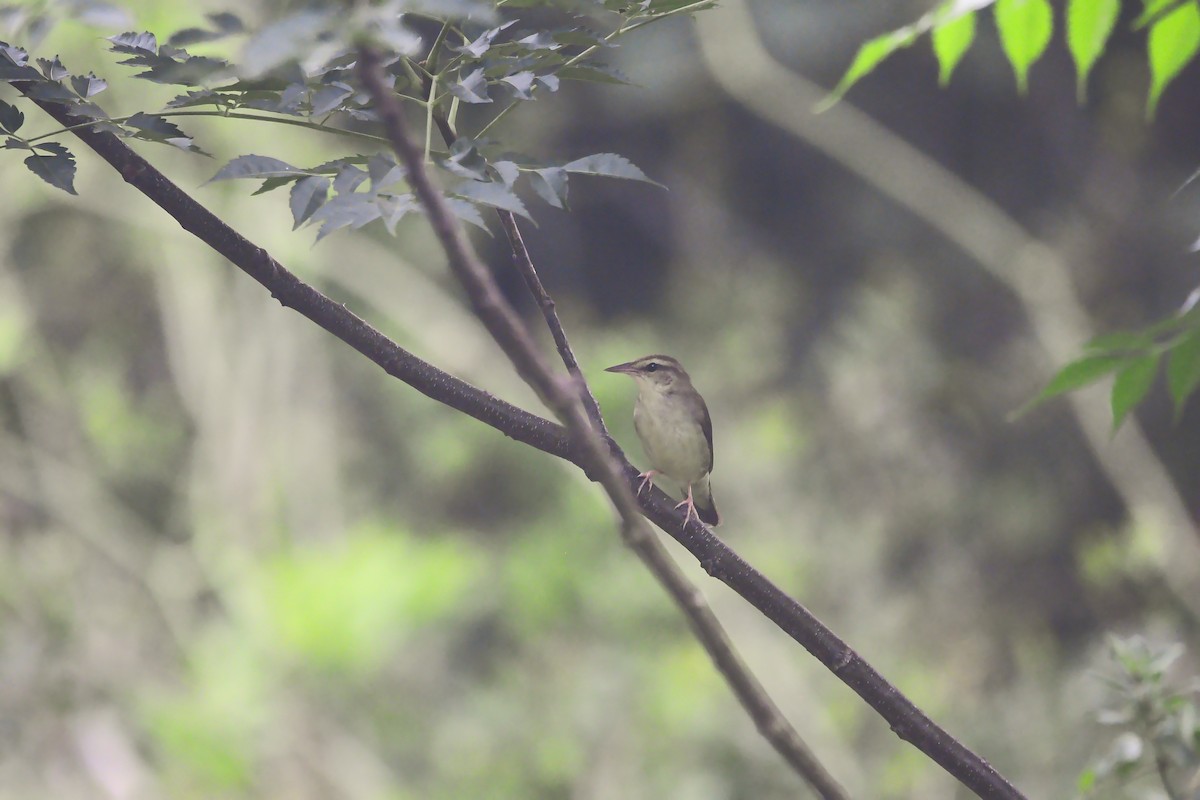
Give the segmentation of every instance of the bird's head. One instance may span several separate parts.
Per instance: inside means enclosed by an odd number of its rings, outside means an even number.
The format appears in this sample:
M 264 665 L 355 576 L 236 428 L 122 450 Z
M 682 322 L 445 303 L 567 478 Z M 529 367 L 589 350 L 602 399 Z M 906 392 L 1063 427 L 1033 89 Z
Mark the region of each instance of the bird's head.
M 609 367 L 605 371 L 626 374 L 633 378 L 641 391 L 647 390 L 668 393 L 691 385 L 689 376 L 677 360 L 669 356 L 656 354 L 642 357 L 633 361 Z

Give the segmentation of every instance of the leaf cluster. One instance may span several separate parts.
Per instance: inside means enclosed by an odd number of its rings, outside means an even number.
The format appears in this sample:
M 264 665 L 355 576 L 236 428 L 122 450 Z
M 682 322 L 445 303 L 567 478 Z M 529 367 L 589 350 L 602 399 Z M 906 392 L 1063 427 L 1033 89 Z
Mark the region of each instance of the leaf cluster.
M 109 37 L 110 49 L 142 80 L 185 89 L 162 108 L 112 117 L 91 98 L 108 85 L 93 74 L 75 76 L 56 59 L 36 59 L 37 69 L 24 49 L 4 44 L 0 54 L 0 80 L 15 82 L 31 98 L 62 105 L 92 128 L 203 153 L 169 117 L 191 114 L 262 120 L 339 134 L 372 145 L 324 164 L 299 168 L 270 155 L 240 155 L 218 170 L 213 180 L 241 178 L 263 179 L 257 194 L 288 186 L 294 225 L 318 225 L 318 239 L 342 227 L 356 228 L 380 219 L 393 234 L 399 221 L 417 208 L 404 182 L 404 171 L 381 148 L 382 140 L 363 129 L 377 121 L 370 99 L 354 84 L 355 50 L 363 40 L 389 54 L 388 71 L 394 90 L 425 117 L 425 158 L 439 168 L 450 205 L 461 219 L 486 229 L 482 210 L 496 209 L 531 217 L 521 194 L 534 196 L 559 209 L 567 209 L 570 175 L 593 175 L 651 182 L 642 171 L 618 154 L 602 153 L 560 161 L 511 152 L 485 133 L 515 108 L 574 80 L 628 83 L 627 77 L 598 58 L 621 35 L 663 18 L 708 8 L 713 1 L 647 0 L 633 5 L 606 0 L 561 9 L 558 3 L 523 2 L 490 4 L 467 0 L 392 1 L 341 12 L 307 9 L 285 15 L 254 31 L 233 13 L 209 14 L 205 25 L 179 30 L 163 41 L 152 32 L 125 32 Z M 63 131 L 24 138 L 18 132 L 25 118 L 13 105 L 0 104 L 0 129 L 8 138 L 6 147 L 31 150 L 26 166 L 55 186 L 74 193 L 74 160 L 64 144 L 39 141 Z M 242 40 L 237 59 L 192 54 L 186 48 L 231 39 Z M 475 130 L 460 133 L 459 112 L 464 107 L 499 109 L 473 118 Z M 435 131 L 449 148 L 434 147 Z
M 1182 797 L 1174 786 L 1179 779 L 1193 780 L 1200 769 L 1200 719 L 1194 699 L 1198 686 L 1193 684 L 1181 690 L 1168 686 L 1166 673 L 1183 653 L 1183 646 L 1176 644 L 1164 647 L 1153 646 L 1140 636 L 1123 639 L 1113 636 L 1109 638 L 1110 655 L 1119 672 L 1104 679 L 1110 690 L 1110 699 L 1097 715 L 1097 721 L 1118 731 L 1105 754 L 1082 772 L 1078 780 L 1078 789 L 1085 794 L 1092 793 L 1103 781 L 1114 781 L 1121 784 L 1154 771 L 1170 797 Z
M 1153 386 L 1161 365 L 1165 364 L 1167 384 L 1177 420 L 1182 413 L 1188 399 L 1200 385 L 1200 316 L 1190 308 L 1140 331 L 1114 332 L 1097 337 L 1085 345 L 1082 355 L 1064 366 L 1055 374 L 1029 406 L 1035 405 L 1056 396 L 1090 385 L 1110 375 L 1115 375 L 1111 392 L 1111 404 L 1114 432 L 1119 428 L 1133 408 L 1145 398 Z
M 1002 48 L 1013 69 L 1017 87 L 1023 95 L 1027 90 L 1029 71 L 1046 52 L 1054 32 L 1055 12 L 1050 0 L 947 0 L 912 24 L 881 35 L 863 44 L 825 105 L 832 105 L 860 80 L 891 55 L 928 35 L 939 66 L 939 83 L 947 84 L 956 68 L 975 40 L 978 14 L 990 6 Z M 1147 31 L 1147 58 L 1151 75 L 1145 115 L 1152 119 L 1163 91 L 1195 57 L 1200 46 L 1200 6 L 1196 0 L 1143 0 L 1141 11 L 1132 25 L 1134 30 Z M 1067 0 L 1063 16 L 1067 45 L 1076 67 L 1078 102 L 1085 101 L 1089 76 L 1113 35 L 1121 12 L 1121 0 Z

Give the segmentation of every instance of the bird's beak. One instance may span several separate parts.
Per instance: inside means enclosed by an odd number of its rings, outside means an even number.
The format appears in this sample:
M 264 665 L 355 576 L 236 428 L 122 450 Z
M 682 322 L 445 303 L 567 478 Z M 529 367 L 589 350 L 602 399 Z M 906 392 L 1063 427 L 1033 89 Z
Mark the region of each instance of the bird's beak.
M 634 362 L 627 362 L 618 365 L 610 366 L 604 370 L 608 372 L 628 374 L 633 374 L 636 370 L 634 366 Z

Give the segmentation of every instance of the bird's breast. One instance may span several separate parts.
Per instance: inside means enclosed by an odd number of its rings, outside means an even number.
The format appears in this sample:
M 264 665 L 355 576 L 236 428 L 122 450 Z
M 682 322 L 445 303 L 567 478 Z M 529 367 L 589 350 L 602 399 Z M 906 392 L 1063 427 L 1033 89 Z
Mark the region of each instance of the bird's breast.
M 696 482 L 709 472 L 711 461 L 710 446 L 697 416 L 684 399 L 675 396 L 656 393 L 644 395 L 640 394 L 634 408 L 635 428 L 653 468 L 684 485 Z

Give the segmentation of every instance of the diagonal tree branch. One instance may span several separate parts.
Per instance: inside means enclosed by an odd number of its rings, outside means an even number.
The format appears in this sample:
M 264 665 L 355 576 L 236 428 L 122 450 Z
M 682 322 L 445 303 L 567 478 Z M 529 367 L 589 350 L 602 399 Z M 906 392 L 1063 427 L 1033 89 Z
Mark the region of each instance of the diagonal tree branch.
M 762 733 L 823 799 L 842 800 L 848 796 L 818 761 L 742 661 L 701 593 L 689 582 L 644 520 L 620 465 L 585 412 L 583 398 L 591 396 L 552 306 L 526 254 L 524 275 L 542 291 L 543 306 L 574 382 L 561 381 L 543 360 L 529 330 L 502 294 L 493 275 L 475 252 L 445 200 L 425 169 L 423 154 L 409 134 L 400 104 L 384 74 L 380 55 L 366 45 L 359 48 L 358 76 L 372 98 L 391 145 L 406 167 L 406 180 L 420 201 L 448 257 L 450 268 L 464 287 L 473 309 L 526 381 L 565 424 L 586 466 L 604 487 L 622 519 L 621 531 L 626 541 L 681 608 L 689 624 Z M 509 235 L 515 247 L 521 236 L 514 223 Z M 599 420 L 599 410 L 593 398 L 592 405 Z
M 385 370 L 427 396 L 479 420 L 515 440 L 586 468 L 562 427 L 501 400 L 430 365 L 400 347 L 352 313 L 302 281 L 180 189 L 113 134 L 93 130 L 86 119 L 72 116 L 62 104 L 27 98 L 64 126 L 75 126 L 71 132 L 108 163 L 132 185 L 192 233 L 268 289 L 275 298 L 333 334 Z M 1020 798 L 1024 797 L 989 765 L 925 715 L 795 599 L 786 594 L 697 521 L 686 522 L 666 494 L 657 488 L 637 498 L 643 514 L 688 549 L 710 575 L 726 584 L 811 653 L 887 720 L 897 735 L 916 746 L 982 798 Z M 639 472 L 616 447 L 613 451 L 631 488 Z M 15 80 L 10 84 L 28 97 L 32 84 Z

